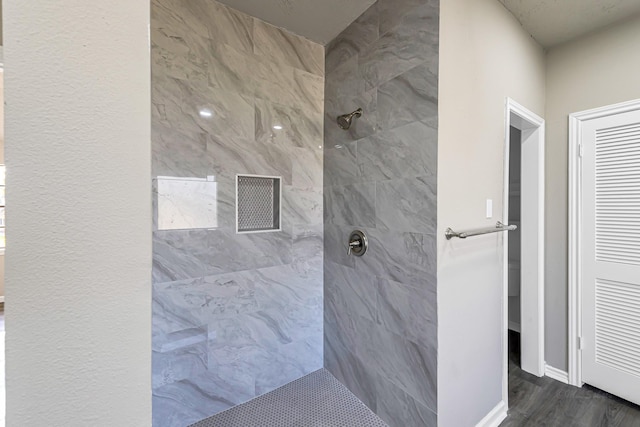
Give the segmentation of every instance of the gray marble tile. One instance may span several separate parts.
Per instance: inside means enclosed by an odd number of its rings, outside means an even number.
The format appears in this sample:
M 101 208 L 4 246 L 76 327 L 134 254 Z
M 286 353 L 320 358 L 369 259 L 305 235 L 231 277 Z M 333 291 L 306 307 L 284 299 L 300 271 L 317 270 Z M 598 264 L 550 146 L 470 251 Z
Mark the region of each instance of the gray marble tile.
M 200 18 L 207 21 L 210 39 L 219 44 L 226 44 L 231 46 L 236 49 L 246 52 L 253 52 L 253 30 L 254 18 L 246 14 L 242 13 L 215 1 L 201 0 L 194 1 L 190 0 L 189 3 L 197 6 L 196 13 Z
M 253 398 L 255 394 L 255 384 L 237 382 L 232 385 L 227 381 L 222 380 L 216 373 L 206 372 L 195 377 L 172 383 L 158 388 L 153 391 L 153 425 L 163 427 L 185 427 L 207 417 Z
M 219 3 L 205 0 L 153 0 L 151 9 L 152 27 L 172 30 L 170 34 L 173 38 L 186 37 L 196 35 L 202 38 L 210 38 L 219 43 L 229 44 L 235 48 L 251 52 L 252 48 L 253 20 L 250 16 L 238 12 Z
M 437 129 L 438 105 L 438 56 L 433 56 L 428 61 L 396 77 L 381 85 L 378 89 L 378 99 L 377 109 L 379 129 L 390 129 L 418 121 L 428 123 Z
M 347 313 L 348 316 L 359 316 L 376 323 L 377 317 L 378 280 L 375 276 L 361 272 L 349 267 L 327 261 L 325 269 L 325 296 L 327 303 L 331 303 L 341 312 Z
M 268 143 L 258 143 L 251 139 L 225 137 L 207 136 L 207 154 L 210 159 L 212 172 L 217 176 L 219 181 L 224 181 L 220 178 L 225 178 L 235 186 L 235 179 L 237 174 L 250 174 L 282 177 L 283 185 L 290 185 L 292 181 L 292 157 L 287 149 Z
M 175 78 L 184 80 L 197 81 L 204 83 L 208 82 L 208 69 L 209 65 L 207 61 L 208 57 L 206 53 L 207 40 L 201 40 L 201 46 L 193 50 L 187 46 L 176 46 L 182 39 L 175 40 L 167 37 L 161 37 L 160 35 L 153 38 L 158 44 L 152 45 L 151 52 L 151 69 L 152 77 Z M 153 34 L 162 32 L 158 29 L 152 29 Z M 163 43 L 163 39 L 170 39 L 170 42 Z
M 346 144 L 374 134 L 378 129 L 377 102 L 378 91 L 374 90 L 357 92 L 352 94 L 346 93 L 342 93 L 333 98 L 326 99 L 325 108 L 325 137 L 331 146 L 335 146 L 335 144 Z M 337 124 L 336 120 L 338 116 L 350 113 L 358 109 L 362 107 L 363 113 L 360 118 L 354 118 L 350 127 L 348 130 L 341 129 Z
M 326 146 L 324 152 L 324 183 L 325 187 L 329 186 L 344 185 L 352 184 L 360 181 L 361 179 L 357 165 L 357 145 L 355 141 L 347 144 L 335 146 Z
M 212 178 L 216 184 L 216 228 L 154 232 L 153 272 L 154 422 L 160 425 L 186 425 L 260 394 L 322 366 L 323 290 L 323 162 L 324 48 L 260 22 L 218 3 L 205 0 L 154 0 L 152 4 L 152 93 L 154 176 Z M 283 196 L 283 232 L 240 234 L 235 233 L 235 174 L 281 176 L 285 189 Z M 273 121 L 281 122 L 285 132 L 272 138 Z
M 290 151 L 292 159 L 292 185 L 297 188 L 323 187 L 323 149 L 315 146 L 313 149 L 299 148 L 291 148 Z
M 324 47 L 321 45 L 266 23 L 255 18 L 254 23 L 254 52 L 268 61 L 279 62 L 285 63 L 290 66 L 321 76 L 324 76 Z
M 374 372 L 360 361 L 357 356 L 346 347 L 330 333 L 325 335 L 324 350 L 325 368 L 328 370 L 357 397 L 374 412 L 376 411 L 376 386 Z
M 321 113 L 285 106 L 262 100 L 256 100 L 256 141 L 267 144 L 276 144 L 286 148 L 301 147 L 317 151 L 323 144 L 322 123 L 323 117 Z
M 194 134 L 203 132 L 220 137 L 238 137 L 248 139 L 253 139 L 255 134 L 255 114 L 253 100 L 235 93 L 195 82 L 171 78 L 163 78 L 157 77 L 152 86 L 152 119 L 161 124 L 180 132 Z
M 155 283 L 159 283 L 245 270 L 288 264 L 292 262 L 292 235 L 286 231 L 264 233 L 242 234 L 236 234 L 234 230 L 220 229 L 214 230 L 159 231 L 154 233 L 153 275 Z
M 323 290 L 322 279 L 322 271 L 316 261 L 306 269 L 299 269 L 293 264 L 264 268 L 257 271 L 260 277 L 260 281 L 264 289 L 265 295 L 269 295 L 274 302 L 284 298 L 279 295 L 279 289 L 283 289 L 288 293 L 295 292 L 295 295 L 299 295 L 301 303 L 320 307 L 322 304 L 322 294 Z M 288 303 L 284 300 L 282 303 Z
M 378 182 L 376 186 L 376 220 L 377 228 L 381 230 L 409 231 L 427 234 L 436 234 L 436 181 L 435 176 L 421 176 L 423 177 Z
M 302 189 L 290 186 L 284 186 L 282 189 L 282 217 L 283 223 L 291 226 L 302 225 L 318 225 L 323 223 L 323 192 L 322 188 L 310 188 Z
M 298 273 L 303 275 L 311 280 L 317 280 L 320 289 L 322 288 L 323 272 L 323 235 L 324 227 L 322 223 L 317 225 L 297 225 L 293 227 L 293 260 L 292 267 Z
M 323 367 L 322 352 L 323 345 L 321 334 L 316 337 L 304 340 L 293 342 L 282 346 L 274 358 L 271 366 L 264 366 L 256 378 L 256 395 L 264 394 Z
M 377 414 L 391 427 L 437 427 L 437 417 L 436 413 L 418 401 L 391 382 L 384 379 L 376 375 L 376 402 Z
M 378 8 L 380 15 L 380 34 L 384 34 L 399 25 L 406 25 L 406 21 L 411 21 L 414 16 L 429 17 L 428 25 L 431 32 L 438 33 L 439 25 L 439 0 L 378 0 Z
M 194 177 L 205 178 L 211 171 L 210 160 L 207 156 L 207 138 L 205 133 L 188 134 L 178 132 L 171 128 L 152 122 L 151 128 L 152 152 L 152 176 Z
M 288 264 L 292 263 L 292 237 L 289 231 L 285 230 L 278 232 L 243 234 L 235 234 L 235 232 L 216 230 L 210 234 L 209 250 L 211 254 L 209 260 L 207 274 L 215 273 L 221 270 L 226 272 L 231 271 L 240 271 L 252 268 L 261 268 Z
M 193 317 L 184 313 L 177 311 L 172 303 L 165 304 L 165 301 L 158 299 L 154 289 L 152 300 L 152 337 L 154 345 L 154 349 L 161 346 L 165 336 L 169 333 L 178 332 L 191 329 L 197 329 L 194 323 Z
M 288 335 L 289 329 L 277 316 L 276 309 L 269 312 L 258 312 L 238 318 L 221 320 L 209 326 L 217 329 L 217 340 L 209 347 L 209 369 L 232 384 L 235 377 L 248 378 L 255 380 L 257 393 L 262 393 L 317 369 L 322 352 L 318 344 L 321 337 L 321 325 L 309 336 Z
M 207 345 L 206 341 L 201 341 L 203 342 L 166 352 L 158 352 L 154 351 L 152 354 L 152 383 L 154 389 L 182 380 L 199 375 L 207 371 Z
M 356 270 L 371 274 L 415 287 L 419 289 L 425 289 L 427 283 L 434 283 L 436 275 L 436 252 L 435 235 L 425 235 L 417 233 L 397 232 L 382 232 L 376 229 L 364 229 L 369 241 L 369 248 L 366 255 L 355 259 Z M 325 227 L 325 240 L 327 240 L 327 227 Z M 329 257 L 325 249 L 325 258 Z
M 216 319 L 223 319 L 234 318 L 242 314 L 251 313 L 261 309 L 261 302 L 256 294 L 256 271 L 246 271 L 244 272 L 179 281 L 154 285 L 153 294 L 154 346 L 159 351 L 176 341 L 172 336 L 177 332 L 183 334 L 188 330 L 199 331 L 207 324 Z M 216 330 L 207 330 L 208 339 L 215 339 Z M 194 340 L 202 335 L 195 335 Z
M 325 64 L 325 69 L 328 74 L 342 63 L 360 52 L 362 48 L 377 40 L 379 33 L 379 14 L 376 2 L 351 24 L 339 35 L 327 45 L 326 49 Z
M 354 227 L 343 226 L 324 223 L 324 259 L 330 261 L 350 267 L 354 267 L 356 263 L 355 257 L 347 254 L 347 240 Z
M 369 90 L 377 87 L 397 76 L 438 55 L 438 18 L 430 4 L 425 4 L 414 9 L 396 25 L 382 34 L 380 38 L 359 55 L 360 72 L 365 80 L 365 89 Z
M 293 84 L 290 90 L 293 95 L 294 102 L 294 106 L 305 109 L 309 109 L 318 113 L 322 113 L 324 109 L 324 77 L 293 68 Z
M 262 308 L 254 313 L 247 314 L 252 319 L 247 319 L 248 324 L 258 326 L 265 331 L 265 335 L 272 334 L 274 338 L 269 341 L 284 344 L 312 337 L 316 337 L 322 334 L 323 291 L 320 276 L 311 276 L 293 271 L 292 267 L 284 267 L 259 270 L 257 278 L 257 297 Z M 265 327 L 271 328 L 272 332 L 266 331 Z M 282 276 L 288 274 L 287 278 Z
M 325 289 L 324 314 L 324 328 L 323 332 L 325 339 L 340 344 L 343 348 L 355 351 L 357 340 L 353 320 L 348 314 L 342 310 L 342 305 L 332 297 L 336 296 Z M 325 365 L 327 364 L 326 355 L 327 349 L 325 344 Z
M 152 271 L 153 283 L 160 283 L 205 276 L 206 260 L 208 253 L 208 235 L 206 230 L 181 230 L 179 231 L 156 231 L 153 235 L 153 266 Z
M 208 25 L 200 20 L 198 16 L 195 20 L 188 2 L 181 0 L 152 0 L 150 11 L 150 18 L 151 40 L 152 46 L 158 46 L 167 51 L 177 55 L 183 55 L 187 53 L 202 58 L 206 57 L 206 47 L 209 36 Z
M 226 44 L 219 43 L 215 40 L 209 40 L 207 61 L 208 63 L 207 74 L 209 86 L 247 96 L 252 96 L 255 92 L 257 83 L 256 82 L 258 76 L 251 71 L 257 69 L 258 60 L 250 53 L 244 52 Z
M 359 68 L 358 55 L 345 60 L 334 68 L 328 71 L 325 77 L 325 100 L 331 100 L 336 99 L 340 96 L 344 96 L 356 94 L 365 90 L 364 82 Z
M 255 60 L 252 69 L 248 70 L 250 74 L 248 80 L 245 84 L 252 89 L 256 98 L 314 113 L 322 113 L 323 109 L 324 89 L 324 78 L 289 66 L 281 63 Z
M 435 408 L 437 404 L 437 349 L 421 346 L 361 318 L 356 318 L 356 329 L 358 333 L 360 344 L 356 349 L 356 354 L 366 366 L 375 366 L 375 372 L 385 379 L 391 382 L 422 404 L 430 408 Z
M 152 347 L 154 352 L 162 353 L 166 353 L 192 346 L 208 341 L 209 337 L 206 325 L 201 325 L 203 326 L 180 330 L 168 333 L 163 333 L 160 331 L 154 331 L 152 338 Z
M 293 72 L 293 68 L 285 64 L 276 62 L 260 61 L 255 60 L 254 67 L 251 71 L 251 76 L 247 84 L 252 86 L 256 97 L 267 101 L 294 107 L 301 107 L 297 105 L 298 96 L 294 93 Z
M 375 183 L 371 182 L 342 186 L 337 186 L 325 187 L 324 196 L 324 218 L 326 223 L 357 227 L 375 227 L 376 223 L 376 190 Z
M 325 87 L 325 138 L 330 146 L 337 144 L 344 144 L 372 134 L 377 130 L 377 90 L 365 91 L 364 84 L 358 64 L 358 57 L 354 56 L 346 61 L 327 75 Z M 346 131 L 339 128 L 336 123 L 336 117 L 353 111 L 361 107 L 365 113 L 359 118 L 354 120 L 350 129 Z
M 437 349 L 437 299 L 435 283 L 426 283 L 427 287 L 422 289 L 411 287 L 385 279 L 378 279 L 377 308 L 377 321 L 390 331 L 421 345 Z
M 437 141 L 438 135 L 437 130 L 420 122 L 415 122 L 389 131 L 381 132 L 357 142 L 357 161 L 360 174 L 365 180 L 388 180 L 400 178 L 426 176 L 435 177 L 437 169 Z M 394 205 L 394 209 L 398 207 Z

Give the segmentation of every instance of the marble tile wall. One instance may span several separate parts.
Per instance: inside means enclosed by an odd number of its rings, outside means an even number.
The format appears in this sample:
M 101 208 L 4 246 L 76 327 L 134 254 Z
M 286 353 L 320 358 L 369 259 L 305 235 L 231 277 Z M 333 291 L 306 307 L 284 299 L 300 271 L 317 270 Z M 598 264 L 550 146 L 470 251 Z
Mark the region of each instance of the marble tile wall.
M 325 367 L 392 427 L 437 426 L 436 188 L 438 99 L 439 0 L 379 0 L 327 46 L 325 61 L 324 240 L 324 313 Z M 346 255 L 346 239 L 352 229 L 364 230 L 369 238 L 369 251 L 361 258 Z M 359 108 L 364 108 L 364 115 L 356 120 L 348 132 L 336 126 L 335 117 Z
M 185 426 L 271 390 L 323 366 L 323 161 L 324 47 L 274 27 L 211 0 L 151 0 L 153 189 L 158 192 L 157 176 L 215 181 L 216 185 L 207 187 L 207 199 L 199 202 L 216 205 L 206 209 L 206 222 L 216 227 L 162 230 L 157 224 L 190 222 L 189 204 L 183 203 L 174 213 L 164 199 L 161 206 L 174 216 L 157 222 L 158 198 L 154 203 L 156 221 L 153 236 L 153 426 L 158 427 Z M 282 177 L 282 231 L 239 235 L 235 231 L 235 174 L 256 174 Z

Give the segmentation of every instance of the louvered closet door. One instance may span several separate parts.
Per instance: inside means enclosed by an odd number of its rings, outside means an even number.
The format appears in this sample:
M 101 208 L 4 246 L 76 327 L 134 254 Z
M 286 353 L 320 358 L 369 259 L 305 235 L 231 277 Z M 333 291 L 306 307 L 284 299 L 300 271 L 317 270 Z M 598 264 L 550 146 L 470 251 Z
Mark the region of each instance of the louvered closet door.
M 582 335 L 583 339 L 582 366 L 583 381 L 640 405 L 640 112 L 636 111 L 592 120 L 584 123 L 582 141 L 583 146 L 582 167 Z

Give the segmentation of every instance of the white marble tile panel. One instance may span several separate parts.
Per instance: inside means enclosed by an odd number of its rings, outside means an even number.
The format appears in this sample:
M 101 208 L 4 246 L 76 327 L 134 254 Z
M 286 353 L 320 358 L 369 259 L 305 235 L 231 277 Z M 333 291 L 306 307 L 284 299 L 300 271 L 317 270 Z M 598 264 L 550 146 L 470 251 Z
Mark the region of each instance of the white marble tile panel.
M 157 195 L 158 199 L 157 206 L 158 220 L 158 230 L 184 229 L 218 228 L 218 183 L 209 178 L 171 177 L 159 176 L 157 180 Z

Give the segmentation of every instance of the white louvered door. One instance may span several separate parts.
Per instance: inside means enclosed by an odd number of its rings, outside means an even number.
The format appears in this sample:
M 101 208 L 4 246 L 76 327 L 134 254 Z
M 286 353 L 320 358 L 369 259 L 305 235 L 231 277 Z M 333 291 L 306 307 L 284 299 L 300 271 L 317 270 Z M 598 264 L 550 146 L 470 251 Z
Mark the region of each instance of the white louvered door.
M 590 120 L 584 123 L 582 137 L 582 222 L 581 226 L 582 252 L 582 377 L 585 382 L 640 405 L 640 110 Z

